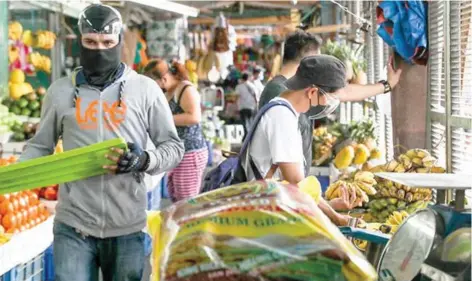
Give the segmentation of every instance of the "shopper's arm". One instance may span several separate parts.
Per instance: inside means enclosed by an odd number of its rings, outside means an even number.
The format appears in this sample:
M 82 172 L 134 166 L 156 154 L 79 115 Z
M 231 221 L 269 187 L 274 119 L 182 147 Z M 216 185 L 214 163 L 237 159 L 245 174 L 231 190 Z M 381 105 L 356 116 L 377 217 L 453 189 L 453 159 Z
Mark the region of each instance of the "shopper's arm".
M 344 88 L 338 91 L 336 94 L 342 102 L 351 101 L 361 101 L 374 96 L 384 93 L 384 85 L 381 83 L 377 83 L 375 84 L 367 85 L 349 84 Z M 388 64 L 388 70 L 387 77 L 388 75 L 387 81 L 392 89 L 398 84 L 402 72 L 401 68 L 397 70 L 394 70 L 391 64 Z
M 303 170 L 300 163 L 278 163 L 278 167 L 282 175 L 284 180 L 292 184 L 297 184 L 303 180 L 304 176 L 302 172 Z
M 57 123 L 57 116 L 56 105 L 52 93 L 51 86 L 45 96 L 42 105 L 40 122 L 37 130 L 33 138 L 28 141 L 25 150 L 20 157 L 19 162 L 32 159 L 53 154 L 57 142 L 59 137 L 59 132 L 60 128 Z
M 328 216 L 333 223 L 339 226 L 346 226 L 348 223 L 350 217 L 348 216 L 337 213 L 330 205 L 329 203 L 322 198 L 321 198 L 319 204 L 318 202 L 318 207 L 322 210 L 324 214 Z
M 183 144 L 178 136 L 170 109 L 167 100 L 157 84 L 152 84 L 148 86 L 151 87 L 152 96 L 157 97 L 153 99 L 147 111 L 148 122 L 149 126 L 148 130 L 151 141 L 153 142 L 156 148 L 148 151 L 150 163 L 147 173 L 152 175 L 156 175 L 162 172 L 170 170 L 179 164 L 184 154 L 184 148 Z
M 201 119 L 200 94 L 197 91 L 193 86 L 189 86 L 182 92 L 180 100 L 180 105 L 184 112 L 184 113 L 174 115 L 173 117 L 176 126 L 187 126 L 196 124 L 200 123 Z

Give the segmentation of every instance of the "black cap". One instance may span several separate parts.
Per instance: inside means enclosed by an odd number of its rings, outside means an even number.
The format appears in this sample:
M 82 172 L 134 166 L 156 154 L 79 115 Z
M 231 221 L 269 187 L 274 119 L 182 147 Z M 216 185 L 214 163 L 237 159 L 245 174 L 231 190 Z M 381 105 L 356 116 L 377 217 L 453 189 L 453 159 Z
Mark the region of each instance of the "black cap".
M 317 86 L 326 92 L 331 93 L 346 86 L 346 69 L 344 64 L 340 60 L 333 56 L 327 55 L 317 55 L 311 56 L 302 59 L 295 75 L 284 83 L 289 90 L 299 90 L 307 88 L 313 85 Z

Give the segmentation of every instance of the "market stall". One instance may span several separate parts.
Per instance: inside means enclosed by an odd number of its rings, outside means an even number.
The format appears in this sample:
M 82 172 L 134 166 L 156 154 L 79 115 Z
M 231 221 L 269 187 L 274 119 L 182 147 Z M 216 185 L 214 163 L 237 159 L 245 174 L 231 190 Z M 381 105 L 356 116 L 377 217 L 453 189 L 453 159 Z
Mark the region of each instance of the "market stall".
M 162 208 L 160 212 L 149 211 L 147 232 L 152 238 L 151 280 L 228 280 L 234 278 L 249 280 L 382 280 L 424 281 L 429 280 L 469 280 L 472 255 L 470 197 L 472 169 L 471 43 L 472 7 L 471 3 L 410 1 L 410 5 L 399 5 L 394 1 L 323 1 L 319 4 L 293 1 L 225 1 L 184 1 L 177 3 L 166 1 L 103 1 L 120 10 L 126 23 L 122 61 L 139 72 L 151 58 L 177 59 L 185 63 L 191 82 L 198 86 L 201 98 L 203 132 L 210 152 L 207 172 L 218 171 L 218 181 L 229 181 L 239 160 L 237 150 L 243 140 L 244 131 L 239 122 L 238 94 L 234 90 L 243 72 L 262 66 L 267 80 L 279 71 L 284 48 L 282 43 L 287 32 L 302 28 L 323 38 L 322 53 L 337 57 L 346 65 L 349 84 L 366 85 L 385 79 L 389 62 L 404 69 L 401 89 L 362 101 L 344 103 L 328 117 L 314 123 L 312 165 L 309 176 L 296 186 L 275 179 L 232 185 L 226 182 L 191 199 L 166 206 L 156 201 L 154 187 L 158 186 L 159 200 L 168 194 L 165 178 L 148 189 L 148 209 Z M 119 138 L 67 151 L 59 143 L 53 155 L 17 163 L 26 141 L 35 134 L 46 89 L 61 73 L 68 74 L 77 64 L 77 30 L 73 27 L 81 7 L 62 1 L 41 2 L 12 1 L 9 7 L 0 2 L 0 22 L 8 14 L 4 29 L 9 38 L 5 52 L 7 75 L 0 71 L 0 84 L 6 84 L 0 94 L 0 281 L 54 280 L 50 255 L 47 251 L 53 240 L 52 227 L 60 184 L 104 174 L 105 154 L 112 146 L 127 149 L 126 141 Z M 338 212 L 349 217 L 348 224 L 336 227 L 319 206 L 321 198 L 328 202 L 347 198 L 353 203 Z M 395 104 L 399 98 L 422 106 L 426 116 L 408 118 L 412 108 Z M 412 67 L 424 67 L 425 78 L 408 83 Z M 411 140 L 404 131 L 412 133 L 424 132 L 421 140 Z M 408 28 L 411 18 L 415 19 L 414 33 Z M 398 92 L 408 87 L 408 96 Z

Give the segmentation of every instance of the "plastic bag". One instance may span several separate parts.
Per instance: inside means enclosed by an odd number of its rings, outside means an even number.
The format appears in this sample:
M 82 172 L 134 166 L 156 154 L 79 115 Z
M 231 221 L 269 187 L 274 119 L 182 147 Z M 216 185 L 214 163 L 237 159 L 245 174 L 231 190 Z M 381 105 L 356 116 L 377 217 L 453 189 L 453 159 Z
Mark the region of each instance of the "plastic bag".
M 233 280 L 284 281 L 282 280 L 324 281 L 359 280 L 368 281 L 377 279 L 377 274 L 361 253 L 353 246 L 318 208 L 314 200 L 295 186 L 287 185 L 273 181 L 245 183 L 224 188 L 203 194 L 191 200 L 178 202 L 160 213 L 156 212 L 149 215 L 149 232 L 153 238 L 153 251 L 151 263 L 153 267 L 151 281 Z

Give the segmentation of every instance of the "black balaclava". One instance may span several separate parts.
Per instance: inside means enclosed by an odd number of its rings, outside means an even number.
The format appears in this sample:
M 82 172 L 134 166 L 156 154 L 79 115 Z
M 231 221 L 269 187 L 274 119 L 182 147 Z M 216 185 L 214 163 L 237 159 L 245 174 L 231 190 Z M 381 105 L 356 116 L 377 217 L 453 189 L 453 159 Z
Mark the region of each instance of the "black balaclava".
M 80 61 L 83 68 L 84 75 L 88 83 L 101 88 L 113 81 L 120 67 L 122 46 L 123 46 L 122 34 L 120 33 L 119 38 L 119 42 L 115 47 L 108 49 L 89 49 L 83 46 L 79 37 L 80 55 Z M 121 21 L 121 19 L 117 12 L 109 7 L 104 5 L 94 5 L 84 10 L 84 15 L 86 19 L 86 24 L 89 24 L 88 29 L 98 33 L 114 22 Z

